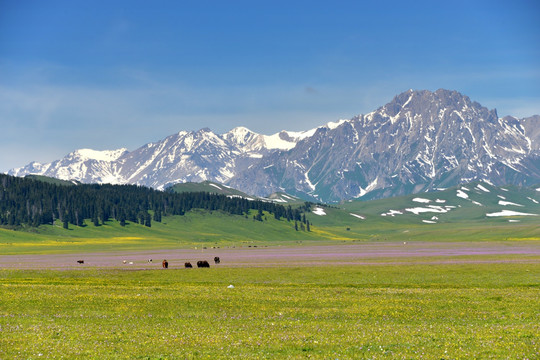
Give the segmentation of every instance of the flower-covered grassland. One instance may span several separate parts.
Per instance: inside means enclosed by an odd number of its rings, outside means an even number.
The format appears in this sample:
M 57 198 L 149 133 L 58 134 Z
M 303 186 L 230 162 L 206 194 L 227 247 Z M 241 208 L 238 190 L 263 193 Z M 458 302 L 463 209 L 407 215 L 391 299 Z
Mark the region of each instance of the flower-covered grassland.
M 534 359 L 540 357 L 540 263 L 525 263 L 472 264 L 335 266 L 274 268 L 227 268 L 129 271 L 123 270 L 31 271 L 0 270 L 0 359 L 81 358 L 149 359 L 232 358 L 319 358 L 324 359 L 377 358 L 425 358 L 429 359 L 504 358 Z

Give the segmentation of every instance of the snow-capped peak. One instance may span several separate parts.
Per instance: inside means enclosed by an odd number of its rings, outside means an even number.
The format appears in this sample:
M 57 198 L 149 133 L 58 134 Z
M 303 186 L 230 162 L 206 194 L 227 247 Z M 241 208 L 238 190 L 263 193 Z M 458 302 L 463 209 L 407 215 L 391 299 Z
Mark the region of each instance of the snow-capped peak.
M 350 121 L 345 119 L 340 119 L 339 121 L 335 122 L 328 122 L 325 126 L 332 130 L 338 127 L 344 123 Z
M 227 139 L 239 145 L 244 145 L 250 142 L 255 138 L 259 136 L 259 134 L 255 133 L 247 128 L 242 126 L 236 127 L 231 130 L 223 135 Z
M 282 131 L 269 136 L 263 136 L 267 148 L 272 149 L 289 150 L 293 148 L 296 144 L 295 138 L 290 136 L 290 132 Z

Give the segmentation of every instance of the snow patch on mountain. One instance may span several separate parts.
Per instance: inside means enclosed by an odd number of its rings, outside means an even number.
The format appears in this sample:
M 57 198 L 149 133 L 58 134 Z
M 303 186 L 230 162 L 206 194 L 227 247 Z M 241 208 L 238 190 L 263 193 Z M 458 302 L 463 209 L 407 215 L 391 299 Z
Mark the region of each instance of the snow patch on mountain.
M 538 216 L 538 214 L 525 213 L 509 210 L 501 210 L 503 211 L 492 213 L 485 214 L 487 215 L 485 216 L 491 217 L 510 216 Z
M 349 121 L 350 120 L 340 119 L 339 121 L 335 122 L 329 122 L 325 125 L 330 129 L 334 129 L 340 126 L 344 123 Z
M 414 214 L 417 215 L 421 213 L 430 212 L 441 213 L 445 213 L 449 210 L 440 206 L 431 205 L 428 207 L 421 207 L 409 208 L 405 209 L 405 210 Z
M 127 152 L 127 148 L 122 148 L 115 150 L 103 150 L 103 151 L 88 149 L 82 149 L 76 150 L 73 154 L 80 157 L 81 159 L 94 160 L 105 161 L 110 162 L 115 161 Z
M 491 191 L 489 190 L 480 184 L 479 183 L 476 187 L 481 190 L 488 193 Z
M 506 206 L 514 206 L 523 207 L 524 205 L 519 204 L 507 201 L 500 200 L 498 203 L 499 205 Z

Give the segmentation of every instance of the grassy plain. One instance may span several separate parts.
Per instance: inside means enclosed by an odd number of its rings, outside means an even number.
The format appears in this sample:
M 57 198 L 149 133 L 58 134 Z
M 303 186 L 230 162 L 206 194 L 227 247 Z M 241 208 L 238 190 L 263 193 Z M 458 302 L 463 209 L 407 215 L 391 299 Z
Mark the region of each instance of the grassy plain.
M 450 359 L 493 358 L 534 359 L 540 357 L 540 263 L 530 259 L 523 263 L 418 264 L 413 261 L 406 265 L 389 264 L 345 266 L 238 268 L 226 268 L 130 271 L 117 269 L 91 269 L 67 271 L 44 271 L 0 270 L 0 359 L 84 358 L 147 359 L 235 359 L 244 358 L 277 359 L 313 358 L 322 359 Z

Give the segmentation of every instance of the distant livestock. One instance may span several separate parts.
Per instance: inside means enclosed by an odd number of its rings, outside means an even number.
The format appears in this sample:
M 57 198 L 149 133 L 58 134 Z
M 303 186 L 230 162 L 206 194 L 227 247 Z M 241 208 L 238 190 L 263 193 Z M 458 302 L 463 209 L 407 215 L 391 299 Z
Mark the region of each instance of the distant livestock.
M 77 263 L 80 264 L 84 264 L 84 260 L 77 260 Z
M 214 260 L 215 264 L 219 264 L 220 262 L 220 258 L 216 256 L 215 258 L 214 256 Z
M 152 263 L 152 259 L 148 259 L 148 263 Z
M 197 263 L 197 267 L 200 268 L 209 268 L 210 266 L 208 262 L 209 261 L 203 260 L 205 261 L 198 261 Z
M 166 269 L 168 268 L 168 264 L 167 260 L 163 260 L 162 265 L 163 268 Z
M 185 268 L 192 268 L 193 267 L 191 263 L 190 262 L 186 262 L 185 264 Z

